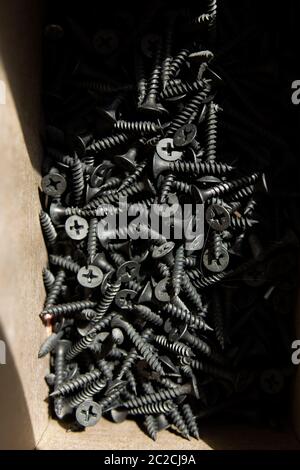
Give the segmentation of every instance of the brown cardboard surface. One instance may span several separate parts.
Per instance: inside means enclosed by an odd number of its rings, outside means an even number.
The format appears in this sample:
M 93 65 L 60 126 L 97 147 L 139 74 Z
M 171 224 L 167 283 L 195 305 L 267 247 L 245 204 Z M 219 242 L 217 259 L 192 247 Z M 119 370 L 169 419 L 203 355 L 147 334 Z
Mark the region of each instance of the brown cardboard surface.
M 38 316 L 43 301 L 44 293 L 41 277 L 41 269 L 45 263 L 45 251 L 38 220 L 39 206 L 38 187 L 39 181 L 38 164 L 41 154 L 38 132 L 40 122 L 39 111 L 39 55 L 36 48 L 40 42 L 37 38 L 40 15 L 37 7 L 39 2 L 27 1 L 5 1 L 0 2 L 0 79 L 6 84 L 6 103 L 0 105 L 0 208 L 0 339 L 5 340 L 7 353 L 7 365 L 0 365 L 0 448 L 33 448 L 48 422 L 47 409 L 43 401 L 47 393 L 43 378 L 47 365 L 47 361 L 37 361 L 37 351 L 45 332 Z M 36 3 L 34 8 L 29 7 Z
M 58 449 L 65 450 L 73 449 L 100 450 L 160 450 L 208 450 L 212 449 L 219 450 L 244 450 L 249 449 L 300 450 L 300 445 L 292 432 L 273 432 L 268 430 L 229 425 L 207 426 L 200 430 L 201 439 L 188 441 L 172 432 L 164 431 L 159 433 L 156 443 L 145 435 L 133 421 L 126 421 L 120 424 L 115 424 L 103 419 L 95 427 L 86 429 L 83 433 L 76 433 L 68 432 L 56 422 L 52 421 L 37 445 L 37 449 L 42 450 Z

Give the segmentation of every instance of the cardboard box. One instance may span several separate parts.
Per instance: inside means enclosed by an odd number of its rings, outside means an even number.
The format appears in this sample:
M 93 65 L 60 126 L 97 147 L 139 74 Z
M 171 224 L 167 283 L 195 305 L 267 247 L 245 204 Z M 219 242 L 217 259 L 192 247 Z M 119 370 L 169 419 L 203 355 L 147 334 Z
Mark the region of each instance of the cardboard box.
M 1 176 L 0 193 L 0 339 L 6 346 L 6 365 L 0 365 L 0 449 L 143 449 L 152 450 L 173 449 L 177 450 L 224 449 L 300 449 L 294 430 L 300 435 L 300 374 L 295 384 L 294 394 L 291 398 L 291 426 L 288 432 L 279 432 L 227 424 L 202 428 L 200 424 L 201 441 L 187 441 L 168 431 L 160 433 L 157 442 L 153 442 L 132 422 L 113 424 L 104 419 L 94 427 L 80 433 L 67 432 L 63 426 L 49 418 L 46 398 L 48 391 L 43 378 L 48 369 L 48 358 L 37 360 L 37 352 L 46 332 L 39 318 L 45 294 L 41 274 L 42 267 L 46 264 L 46 252 L 40 228 L 38 215 L 40 207 L 38 190 L 40 182 L 40 164 L 42 156 L 39 131 L 41 126 L 40 87 L 41 32 L 42 4 L 39 0 L 2 0 L 0 6 L 0 89 L 1 93 L 0 116 L 0 172 Z M 296 337 L 300 338 L 299 314 Z

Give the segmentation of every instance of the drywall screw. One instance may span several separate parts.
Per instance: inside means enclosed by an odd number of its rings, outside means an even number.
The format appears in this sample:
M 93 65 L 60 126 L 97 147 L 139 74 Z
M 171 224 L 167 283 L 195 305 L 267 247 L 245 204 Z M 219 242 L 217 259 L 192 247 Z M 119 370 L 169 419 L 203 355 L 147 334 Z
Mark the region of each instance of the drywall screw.
M 188 102 L 183 111 L 179 112 L 179 113 L 171 123 L 166 133 L 167 137 L 175 135 L 174 134 L 179 128 L 193 120 L 193 116 L 199 115 L 201 107 L 205 99 L 210 91 L 211 86 L 207 83 L 202 91 L 199 92 Z
M 86 267 L 81 267 L 77 274 L 77 279 L 80 285 L 81 285 L 88 288 L 94 288 L 99 286 L 102 282 L 103 278 L 103 274 L 101 270 L 97 266 L 89 265 Z
M 200 439 L 199 429 L 197 424 L 196 417 L 193 412 L 190 405 L 188 403 L 184 403 L 181 408 L 181 409 L 185 422 L 188 432 L 191 436 L 197 439 Z
M 143 102 L 144 101 L 146 96 L 148 83 L 147 82 L 145 68 L 143 59 L 139 53 L 137 52 L 135 55 L 135 64 L 136 80 L 138 96 L 138 106 L 140 106 Z
M 183 47 L 173 59 L 170 65 L 169 70 L 169 81 L 178 75 L 183 64 L 185 64 L 187 60 L 187 58 L 189 54 L 189 50 Z
M 111 305 L 114 300 L 117 293 L 120 289 L 121 285 L 121 281 L 122 280 L 118 279 L 116 281 L 107 288 L 102 299 L 96 307 L 95 310 L 96 314 L 92 321 L 95 324 L 101 320 L 109 309 Z
M 39 350 L 38 354 L 38 358 L 43 358 L 55 348 L 56 348 L 58 342 L 61 340 L 64 333 L 63 331 L 59 331 L 58 333 L 53 333 L 49 336 L 46 339 L 42 344 Z
M 131 307 L 133 311 L 138 313 L 140 317 L 156 326 L 162 326 L 163 322 L 163 320 L 159 315 L 155 313 L 148 307 L 144 305 L 138 304 L 136 304 Z
M 95 369 L 91 371 L 76 377 L 73 379 L 63 383 L 61 385 L 57 386 L 55 390 L 49 396 L 67 395 L 72 393 L 76 390 L 82 388 L 91 382 L 95 381 L 101 377 L 102 373 L 99 369 Z
M 64 379 L 65 355 L 66 351 L 70 345 L 70 341 L 64 340 L 63 339 L 58 342 L 56 346 L 55 365 L 55 377 L 54 390 L 63 383 Z M 66 414 L 70 411 L 69 407 L 65 401 L 62 397 L 55 397 L 54 400 L 54 410 L 58 419 L 63 419 Z
M 164 375 L 164 372 L 157 355 L 152 349 L 146 341 L 136 331 L 133 326 L 121 319 L 121 317 L 115 317 L 112 322 L 111 327 L 118 327 L 124 329 L 124 330 L 136 348 L 148 363 L 152 369 L 162 375 Z
M 146 96 L 144 101 L 139 107 L 139 109 L 145 112 L 157 115 L 167 114 L 167 110 L 158 102 L 159 86 L 160 88 L 161 60 L 162 50 L 161 39 L 160 39 L 157 46 L 153 68 L 150 76 L 148 82 L 148 87 Z
M 156 416 L 151 415 L 147 415 L 144 421 L 144 425 L 149 436 L 155 441 L 157 437 L 158 429 L 158 425 L 157 421 Z M 154 389 L 151 383 L 147 382 L 143 384 L 143 386 L 144 392 L 148 394 L 154 393 Z
M 68 217 L 65 222 L 65 230 L 67 234 L 71 239 L 76 240 L 83 240 L 88 234 L 89 226 L 87 220 L 82 217 L 75 215 L 71 215 L 73 216 Z
M 206 250 L 203 255 L 203 263 L 205 267 L 207 270 L 215 273 L 219 273 L 223 271 L 228 267 L 229 261 L 229 255 L 227 250 L 223 247 L 220 250 L 219 257 L 217 258 L 216 259 L 209 249 Z
M 88 308 L 94 308 L 97 304 L 96 302 L 88 300 L 84 300 L 80 301 L 76 301 L 58 305 L 52 306 L 50 306 L 44 309 L 41 314 L 43 318 L 46 315 L 50 315 L 54 318 L 61 316 L 65 316 L 76 313 L 77 311 L 82 310 Z
M 43 192 L 47 195 L 52 197 L 56 197 L 62 195 L 65 191 L 67 187 L 67 183 L 65 178 L 61 173 L 60 174 L 56 168 L 51 168 L 49 173 L 42 178 L 41 184 Z
M 91 400 L 87 400 L 83 402 L 77 407 L 76 412 L 76 419 L 79 424 L 84 427 L 88 427 L 93 426 L 99 421 L 102 415 L 102 412 L 101 408 L 98 403 L 95 402 Z
M 188 310 L 184 310 L 172 304 L 168 303 L 161 309 L 165 312 L 185 322 L 191 326 L 192 327 L 198 329 L 211 330 L 211 329 L 202 318 L 197 316 L 197 317 L 189 312 Z
M 45 240 L 49 247 L 54 247 L 56 242 L 57 236 L 57 232 L 51 220 L 51 219 L 47 213 L 43 211 L 40 211 L 40 222 L 45 239 Z
M 57 255 L 50 255 L 49 258 L 50 263 L 54 265 L 58 266 L 65 270 L 68 270 L 76 274 L 77 274 L 80 269 L 80 265 L 71 259 L 71 257 L 65 257 Z
M 283 375 L 279 370 L 275 369 L 267 369 L 262 372 L 262 373 L 260 377 L 260 385 L 263 391 L 268 394 L 273 394 L 280 393 L 282 390 L 284 386 L 284 379 Z
M 165 348 L 171 352 L 180 356 L 186 356 L 190 357 L 195 355 L 194 354 L 189 347 L 179 342 L 174 342 L 170 343 L 168 342 L 166 337 L 162 335 L 158 335 L 153 338 L 156 343 L 161 346 Z
M 78 392 L 77 394 L 68 399 L 68 404 L 71 408 L 75 408 L 79 407 L 81 403 L 92 398 L 95 395 L 101 391 L 106 387 L 107 383 L 106 381 L 99 379 L 95 381 L 88 384 L 84 387 L 82 391 Z
M 175 296 L 178 296 L 180 292 L 181 289 L 182 277 L 183 279 L 185 260 L 185 256 L 184 245 L 180 245 L 177 249 L 175 255 L 174 262 L 174 266 L 172 274 L 172 285 L 173 291 Z
M 44 268 L 42 273 L 43 277 L 43 280 L 46 291 L 49 292 L 55 280 L 55 276 L 53 274 L 48 268 Z
M 187 426 L 177 406 L 176 406 L 169 412 L 168 416 L 171 422 L 177 429 L 183 437 L 189 440 L 190 438 L 189 431 Z
M 46 299 L 45 306 L 46 307 L 47 307 L 56 303 L 57 299 L 61 292 L 63 283 L 64 283 L 66 276 L 66 274 L 64 270 L 60 270 L 57 274 L 49 292 Z
M 154 415 L 162 413 L 168 413 L 172 411 L 176 406 L 173 402 L 169 400 L 170 401 L 156 403 L 145 405 L 127 410 L 128 415 Z
M 105 137 L 94 142 L 88 146 L 86 151 L 87 155 L 92 155 L 97 154 L 103 151 L 113 149 L 128 142 L 131 138 L 130 134 L 124 133 L 119 133 L 113 135 L 109 137 Z
M 66 354 L 66 359 L 70 361 L 70 360 L 74 359 L 77 355 L 81 353 L 90 346 L 93 342 L 98 333 L 101 332 L 103 328 L 107 327 L 110 323 L 111 319 L 113 318 L 113 314 L 109 314 L 101 320 L 94 326 L 92 326 L 88 334 L 81 339 L 76 343 L 71 346 L 68 350 Z
M 206 215 L 205 213 L 206 220 L 210 227 L 215 230 L 220 231 L 226 230 L 230 225 L 231 220 L 229 211 L 223 206 L 218 204 L 211 204 L 206 210 Z
M 98 219 L 96 218 L 92 218 L 89 223 L 88 239 L 87 244 L 87 250 L 89 257 L 89 263 L 93 263 L 94 258 L 96 257 L 97 251 L 97 231 Z
M 197 127 L 193 124 L 186 124 L 180 128 L 175 132 L 173 140 L 175 147 L 185 147 L 192 144 L 196 137 L 197 133 Z
M 208 105 L 207 113 L 206 132 L 206 157 L 207 161 L 216 159 L 217 143 L 217 119 L 218 107 L 211 101 Z

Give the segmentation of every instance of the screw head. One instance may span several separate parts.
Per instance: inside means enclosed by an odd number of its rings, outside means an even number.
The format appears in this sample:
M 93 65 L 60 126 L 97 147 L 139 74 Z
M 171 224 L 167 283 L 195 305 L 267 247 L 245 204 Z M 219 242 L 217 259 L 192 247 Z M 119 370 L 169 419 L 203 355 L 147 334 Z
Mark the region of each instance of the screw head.
M 210 227 L 217 231 L 223 231 L 227 229 L 229 227 L 230 223 L 230 215 L 227 209 L 224 207 L 220 205 L 216 204 L 212 204 L 207 208 L 206 213 L 206 220 Z
M 171 138 L 164 138 L 159 141 L 156 146 L 156 151 L 159 157 L 166 161 L 171 162 L 178 160 L 182 155 L 182 151 L 179 150 L 175 148 L 173 139 Z
M 69 216 L 65 223 L 65 230 L 67 234 L 71 239 L 76 240 L 82 240 L 88 235 L 89 227 L 87 220 L 82 217 L 78 216 Z
M 170 296 L 167 290 L 167 288 L 169 280 L 168 278 L 163 278 L 162 280 L 158 282 L 158 283 L 155 287 L 154 291 L 156 299 L 162 302 L 169 302 L 170 300 Z
M 101 286 L 101 290 L 102 294 L 104 294 L 107 288 L 112 284 L 114 273 L 114 271 L 109 271 L 104 275 L 103 280 Z
M 212 272 L 218 273 L 224 271 L 227 267 L 229 263 L 229 256 L 228 251 L 224 248 L 222 248 L 219 259 L 215 259 L 211 254 L 210 250 L 206 250 L 204 253 L 203 258 L 203 263 L 206 269 Z
M 57 172 L 52 172 L 45 175 L 42 179 L 41 184 L 43 192 L 47 195 L 52 197 L 56 197 L 62 195 L 65 191 L 67 187 L 67 183 L 65 177 L 61 174 Z
M 65 215 L 65 210 L 61 203 L 57 200 L 53 200 L 50 205 L 49 212 L 52 221 L 55 225 L 59 225 L 62 221 Z
M 99 187 L 100 184 L 102 184 L 104 178 L 106 178 L 110 176 L 111 171 L 113 167 L 113 164 L 109 163 L 102 163 L 95 168 L 90 177 L 89 183 L 91 187 Z
M 138 278 L 139 270 L 140 267 L 139 264 L 133 261 L 127 261 L 120 266 L 117 271 L 117 278 L 121 280 L 123 282 L 128 282 L 129 280 L 133 280 Z
M 113 30 L 109 29 L 102 29 L 98 31 L 97 31 L 93 39 L 93 44 L 96 51 L 99 55 L 105 56 L 110 55 L 114 52 L 115 52 L 118 47 L 119 43 L 119 40 L 116 34 Z
M 175 147 L 184 147 L 190 145 L 194 140 L 197 134 L 197 127 L 193 124 L 186 124 L 177 130 L 174 136 L 173 140 Z
M 272 394 L 276 394 L 281 392 L 284 386 L 284 379 L 283 375 L 279 370 L 275 369 L 268 369 L 264 371 L 263 371 L 260 377 L 260 384 L 262 389 L 265 393 Z
M 78 423 L 84 427 L 88 427 L 93 426 L 100 420 L 102 414 L 101 410 L 101 406 L 97 403 L 91 400 L 86 400 L 79 405 L 76 410 L 76 419 Z
M 77 279 L 80 285 L 84 287 L 90 288 L 94 288 L 100 285 L 103 279 L 103 274 L 101 270 L 101 269 L 96 266 L 90 265 L 86 266 L 88 267 L 83 267 L 79 270 L 77 275 Z
M 152 33 L 151 33 L 144 35 L 141 41 L 141 49 L 144 55 L 149 58 L 153 58 L 159 42 L 160 42 L 160 37 L 158 34 Z
M 163 258 L 163 257 L 172 252 L 175 246 L 175 243 L 171 241 L 169 242 L 164 243 L 161 245 L 157 246 L 153 249 L 152 256 L 155 259 Z
M 128 412 L 129 411 L 125 410 L 112 409 L 110 412 L 111 417 L 114 422 L 116 423 L 120 423 L 126 420 L 128 413 Z
M 115 299 L 115 303 L 117 306 L 118 307 L 122 309 L 126 309 L 128 307 L 128 303 L 134 299 L 136 297 L 137 293 L 136 291 L 129 289 L 122 289 L 116 294 Z

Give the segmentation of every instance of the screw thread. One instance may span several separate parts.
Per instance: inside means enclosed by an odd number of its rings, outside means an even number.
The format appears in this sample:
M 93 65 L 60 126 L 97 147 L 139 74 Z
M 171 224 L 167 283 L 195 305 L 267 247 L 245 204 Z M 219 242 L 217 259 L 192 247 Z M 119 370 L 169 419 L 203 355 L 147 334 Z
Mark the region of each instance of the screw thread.
M 172 285 L 175 297 L 176 296 L 178 296 L 180 292 L 183 275 L 184 274 L 185 258 L 184 245 L 182 245 L 177 248 L 175 255 L 174 262 L 174 266 L 172 274 Z
M 88 146 L 87 150 L 87 154 L 96 154 L 102 151 L 108 150 L 121 145 L 128 142 L 130 139 L 130 135 L 126 133 L 120 133 L 111 136 L 100 139 Z
M 53 333 L 45 339 L 40 348 L 38 354 L 38 358 L 40 358 L 44 357 L 53 350 L 56 346 L 58 342 L 62 337 L 63 335 L 63 331 L 58 332 L 60 333 Z
M 158 336 L 154 336 L 154 341 L 159 345 L 167 349 L 171 352 L 180 356 L 184 356 L 189 357 L 193 355 L 192 351 L 189 347 L 182 343 L 178 342 L 169 343 L 166 337 L 162 335 L 156 335 Z
M 58 297 L 61 291 L 64 280 L 65 282 L 66 274 L 64 270 L 60 270 L 57 275 L 49 293 L 46 300 L 45 307 L 47 307 L 56 303 Z
M 101 381 L 97 381 L 93 383 L 89 383 L 83 390 L 68 400 L 68 405 L 72 408 L 78 407 L 81 403 L 89 398 L 93 397 L 95 395 L 105 388 L 106 384 L 106 382 L 102 380 Z
M 83 169 L 82 164 L 78 157 L 75 157 L 72 165 L 70 169 L 71 170 L 71 174 L 73 189 L 74 204 L 79 206 L 82 202 L 85 184 L 84 182 Z
M 134 305 L 134 311 L 139 313 L 140 316 L 151 323 L 155 326 L 162 326 L 163 322 L 163 320 L 160 316 L 155 313 L 148 307 L 144 305 Z
M 50 246 L 54 246 L 56 241 L 57 235 L 56 229 L 55 228 L 49 215 L 45 212 L 41 210 L 40 213 L 40 222 L 46 243 Z
M 91 263 L 92 263 L 97 253 L 97 230 L 98 220 L 97 218 L 93 218 L 90 220 L 88 237 L 87 244 L 87 251 L 89 255 L 89 259 Z
M 43 316 L 47 314 L 49 314 L 56 318 L 56 317 L 61 316 L 65 316 L 86 308 L 92 308 L 96 306 L 96 302 L 91 301 L 87 300 L 83 300 L 81 301 L 77 301 L 48 307 L 43 310 L 42 313 Z
M 164 311 L 173 316 L 185 322 L 194 328 L 201 329 L 205 329 L 203 330 L 209 329 L 208 325 L 205 323 L 203 319 L 197 316 L 197 317 L 188 311 L 178 307 L 172 304 L 168 303 L 163 307 L 163 311 Z
M 50 255 L 49 259 L 51 264 L 58 266 L 66 270 L 68 270 L 76 274 L 77 274 L 80 269 L 80 265 L 74 261 L 69 257 L 64 257 L 57 255 Z
M 49 292 L 55 280 L 55 276 L 53 274 L 49 269 L 45 268 L 44 268 L 42 273 L 44 286 L 45 286 L 46 291 Z
M 199 431 L 195 415 L 194 414 L 191 407 L 188 403 L 184 403 L 186 404 L 183 404 L 181 409 L 185 422 L 187 428 L 190 435 L 195 438 L 198 439 L 200 438 Z
M 168 402 L 160 403 L 154 403 L 134 408 L 129 409 L 128 412 L 131 415 L 136 415 L 140 414 L 145 415 L 153 415 L 163 413 L 168 413 L 172 411 L 176 405 L 170 401 L 166 401 Z

